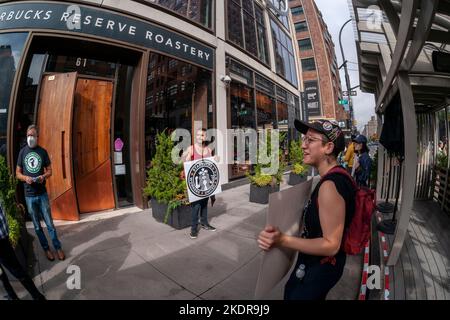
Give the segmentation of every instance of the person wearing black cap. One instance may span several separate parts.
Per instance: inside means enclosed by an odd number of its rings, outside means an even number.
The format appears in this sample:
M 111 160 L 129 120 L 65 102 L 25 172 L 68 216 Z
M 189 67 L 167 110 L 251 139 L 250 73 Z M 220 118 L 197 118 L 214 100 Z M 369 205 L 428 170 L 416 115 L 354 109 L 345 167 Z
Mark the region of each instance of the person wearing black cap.
M 346 260 L 346 254 L 341 248 L 341 243 L 345 229 L 350 223 L 355 211 L 355 197 L 356 191 L 350 177 L 338 172 L 329 171 L 338 167 L 337 157 L 345 148 L 344 135 L 337 123 L 326 120 L 319 120 L 310 124 L 295 119 L 295 127 L 303 134 L 302 141 L 302 147 L 304 154 L 304 163 L 316 167 L 322 178 L 313 191 L 310 198 L 303 211 L 302 231 L 300 237 L 284 235 L 277 227 L 268 225 L 259 235 L 258 242 L 260 248 L 267 251 L 276 246 L 295 250 L 299 252 L 295 267 L 285 287 L 284 300 L 325 300 L 328 293 L 336 284 L 342 276 Z
M 358 186 L 363 187 L 368 187 L 368 181 L 370 176 L 371 166 L 372 161 L 369 155 L 369 150 L 367 146 L 367 138 L 363 135 L 358 135 L 354 140 L 355 146 L 355 150 L 358 155 L 358 159 L 357 164 L 355 168 L 355 179 Z

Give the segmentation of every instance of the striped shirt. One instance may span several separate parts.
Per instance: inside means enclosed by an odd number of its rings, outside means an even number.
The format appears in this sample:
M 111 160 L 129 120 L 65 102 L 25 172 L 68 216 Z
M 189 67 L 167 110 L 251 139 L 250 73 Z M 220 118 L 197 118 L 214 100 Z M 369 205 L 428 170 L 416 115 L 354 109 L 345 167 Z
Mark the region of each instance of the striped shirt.
M 0 206 L 0 239 L 3 239 L 8 238 L 9 234 L 9 232 L 6 218 L 3 212 L 1 205 Z

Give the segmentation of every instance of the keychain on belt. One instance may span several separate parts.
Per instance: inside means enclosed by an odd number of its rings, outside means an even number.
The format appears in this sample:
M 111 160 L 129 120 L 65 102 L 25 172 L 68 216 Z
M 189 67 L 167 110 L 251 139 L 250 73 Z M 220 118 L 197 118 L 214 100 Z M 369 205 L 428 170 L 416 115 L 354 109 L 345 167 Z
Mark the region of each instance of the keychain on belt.
M 300 280 L 302 280 L 304 278 L 306 271 L 305 273 L 306 266 L 304 264 L 300 264 L 296 271 L 296 277 Z

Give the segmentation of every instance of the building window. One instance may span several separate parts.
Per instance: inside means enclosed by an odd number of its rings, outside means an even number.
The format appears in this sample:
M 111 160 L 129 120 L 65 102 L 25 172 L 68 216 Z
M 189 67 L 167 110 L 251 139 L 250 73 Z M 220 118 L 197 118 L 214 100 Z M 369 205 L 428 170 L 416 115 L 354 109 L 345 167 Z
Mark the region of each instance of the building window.
M 145 128 L 146 160 L 148 164 L 153 157 L 156 151 L 156 135 L 164 130 L 168 130 L 169 133 L 175 129 L 182 128 L 191 131 L 194 126 L 194 122 L 202 122 L 202 127 L 209 128 L 213 126 L 211 113 L 213 112 L 212 103 L 212 77 L 211 72 L 200 67 L 194 66 L 182 61 L 177 61 L 176 66 L 174 68 L 173 58 L 155 53 L 151 53 L 148 69 L 148 74 L 154 74 L 154 78 L 149 78 L 147 84 L 146 102 L 145 111 Z
M 246 0 L 228 0 L 228 40 L 239 46 L 263 62 L 268 64 L 268 56 L 266 30 L 264 18 L 263 9 L 252 1 Z
M 9 105 L 13 83 L 16 71 L 21 59 L 24 45 L 28 35 L 27 33 L 6 33 L 4 34 L 0 34 L 0 107 L 0 155 L 6 157 L 7 150 L 6 146 L 8 117 Z
M 308 26 L 306 21 L 301 22 L 297 23 L 294 24 L 296 32 L 303 32 L 308 31 Z
M 295 7 L 291 8 L 291 11 L 292 15 L 299 15 L 304 14 L 304 12 L 303 7 L 299 6 L 300 7 Z
M 282 76 L 293 85 L 296 86 L 298 85 L 297 75 L 293 47 L 291 39 L 274 20 L 271 19 L 271 25 L 273 38 L 276 67 L 277 73 Z
M 275 87 L 274 83 L 258 74 L 255 74 L 256 96 L 257 122 L 258 129 L 271 129 L 276 128 L 276 115 L 275 92 Z
M 288 16 L 284 16 L 277 14 L 275 10 L 271 9 L 270 10 L 277 18 L 283 25 L 288 31 L 289 29 L 289 23 Z M 284 11 L 284 7 L 285 1 L 281 0 L 266 0 L 272 3 L 278 10 Z
M 298 40 L 298 44 L 301 51 L 303 51 L 312 50 L 312 46 L 311 39 L 309 38 L 304 39 Z
M 305 71 L 312 71 L 316 70 L 316 67 L 314 58 L 306 58 L 308 59 L 303 59 L 301 60 L 302 66 L 302 70 Z
M 212 20 L 212 13 L 214 6 L 214 0 L 145 0 L 148 2 L 161 6 L 174 12 L 178 14 L 188 18 L 192 21 L 210 29 L 212 29 L 213 25 Z

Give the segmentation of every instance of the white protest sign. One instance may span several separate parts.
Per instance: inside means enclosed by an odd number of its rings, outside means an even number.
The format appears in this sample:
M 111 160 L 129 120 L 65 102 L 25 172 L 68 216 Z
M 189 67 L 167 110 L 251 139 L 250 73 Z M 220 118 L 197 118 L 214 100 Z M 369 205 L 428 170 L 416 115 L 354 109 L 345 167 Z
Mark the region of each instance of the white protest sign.
M 191 203 L 217 194 L 222 192 L 220 181 L 220 174 L 217 162 L 215 161 L 214 157 L 210 157 L 184 163 L 184 170 L 185 174 L 189 200 Z

